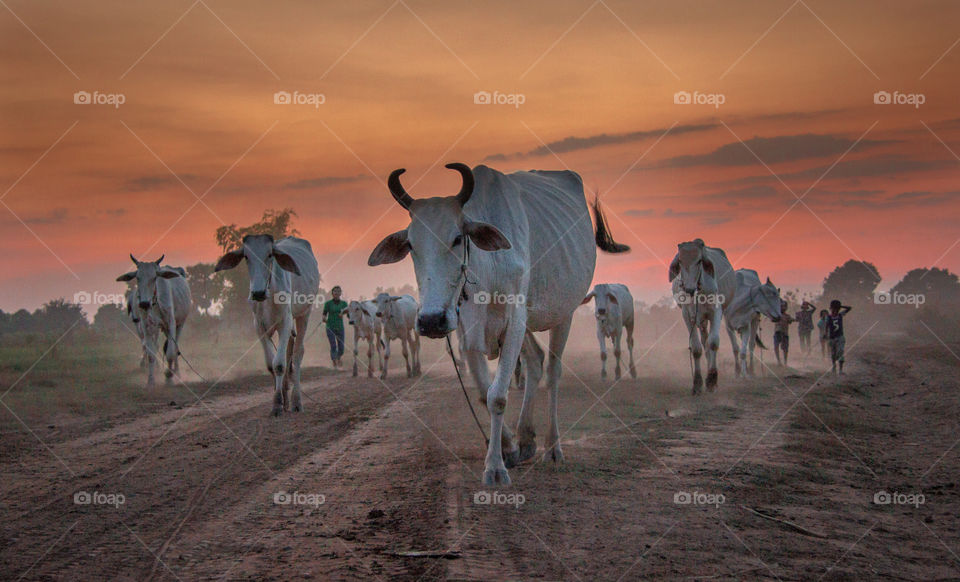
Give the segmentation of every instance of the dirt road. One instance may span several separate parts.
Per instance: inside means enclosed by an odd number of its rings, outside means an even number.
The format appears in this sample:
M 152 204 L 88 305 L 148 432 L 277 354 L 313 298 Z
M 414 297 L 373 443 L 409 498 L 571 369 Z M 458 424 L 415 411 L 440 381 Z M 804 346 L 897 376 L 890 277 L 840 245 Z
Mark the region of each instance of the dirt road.
M 883 579 L 924 580 L 960 578 L 960 508 L 957 362 L 943 346 L 904 348 L 892 340 L 850 348 L 849 374 L 839 380 L 823 375 L 823 363 L 812 358 L 795 369 L 773 368 L 765 377 L 741 381 L 726 376 L 718 393 L 691 398 L 680 350 L 657 362 L 640 361 L 638 379 L 600 380 L 595 355 L 568 357 L 562 387 L 561 431 L 566 463 L 560 469 L 537 462 L 512 469 L 513 487 L 495 492 L 480 487 L 484 447 L 446 361 L 424 361 L 425 377 L 386 381 L 329 373 L 305 384 L 306 412 L 268 419 L 269 389 L 254 386 L 121 419 L 107 419 L 68 431 L 54 428 L 4 435 L 0 570 L 4 579 L 51 580 L 393 580 Z M 537 397 L 538 443 L 543 444 L 546 397 Z M 892 504 L 874 503 L 883 490 L 891 494 Z M 515 419 L 520 397 L 512 392 L 510 409 Z M 76 493 L 90 493 L 91 503 L 75 503 Z

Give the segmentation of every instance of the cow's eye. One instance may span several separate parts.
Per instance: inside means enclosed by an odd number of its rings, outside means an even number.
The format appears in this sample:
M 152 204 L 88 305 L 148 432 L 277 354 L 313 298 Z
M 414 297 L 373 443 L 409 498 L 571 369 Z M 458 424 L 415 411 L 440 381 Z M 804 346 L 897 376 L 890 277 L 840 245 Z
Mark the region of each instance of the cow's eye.
M 463 239 L 462 235 L 457 235 L 454 240 L 451 246 L 455 247 L 461 244 Z

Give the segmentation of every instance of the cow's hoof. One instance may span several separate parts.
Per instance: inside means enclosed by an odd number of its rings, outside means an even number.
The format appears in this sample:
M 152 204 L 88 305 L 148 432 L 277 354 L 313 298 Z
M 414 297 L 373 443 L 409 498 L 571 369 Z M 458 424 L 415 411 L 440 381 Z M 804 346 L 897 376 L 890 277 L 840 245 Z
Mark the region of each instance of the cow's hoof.
M 511 482 L 509 475 L 506 469 L 487 469 L 484 471 L 482 481 L 484 486 L 509 486 Z
M 615 380 L 619 381 L 621 378 L 621 373 L 618 371 L 616 371 L 615 374 Z
M 544 462 L 552 462 L 555 464 L 562 464 L 564 461 L 564 457 L 562 451 L 559 444 L 557 444 L 551 447 L 548 447 L 544 454 L 543 458 Z
M 271 416 L 275 417 L 279 417 L 283 414 L 283 410 L 282 406 L 277 406 L 275 405 L 272 410 L 271 412 Z
M 165 377 L 168 379 L 172 378 L 173 375 L 173 371 L 168 369 L 164 372 Z
M 630 372 L 631 378 L 636 379 L 637 377 L 637 373 L 635 369 L 633 368 L 631 368 Z
M 537 447 L 535 440 L 528 443 L 521 443 L 519 446 L 519 455 L 517 460 L 517 464 L 522 463 L 534 457 L 536 453 Z
M 512 451 L 504 451 L 502 454 L 505 466 L 509 469 L 519 465 L 520 450 L 519 448 Z
M 701 394 L 702 390 L 702 386 L 694 385 L 692 389 L 691 394 L 694 396 Z
M 708 372 L 706 381 L 706 385 L 707 391 L 712 392 L 716 389 L 718 381 L 718 370 L 712 370 Z
M 291 409 L 292 412 L 302 412 L 303 408 L 302 409 L 302 404 L 298 403 L 292 406 Z
M 607 372 L 604 370 L 602 370 L 601 373 L 601 378 L 606 378 L 607 376 Z
M 358 370 L 356 369 L 354 369 L 352 375 L 353 377 L 357 377 L 358 375 Z

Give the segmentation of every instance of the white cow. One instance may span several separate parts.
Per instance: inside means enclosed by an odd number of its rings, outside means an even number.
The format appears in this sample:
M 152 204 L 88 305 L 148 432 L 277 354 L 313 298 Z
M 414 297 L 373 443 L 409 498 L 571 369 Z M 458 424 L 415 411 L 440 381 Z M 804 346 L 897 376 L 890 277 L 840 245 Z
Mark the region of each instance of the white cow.
M 170 384 L 173 376 L 179 372 L 179 341 L 183 326 L 191 310 L 192 300 L 184 269 L 178 267 L 160 266 L 163 256 L 155 262 L 139 262 L 131 253 L 130 257 L 138 269 L 124 274 L 116 279 L 125 282 L 137 279 L 136 295 L 137 305 L 144 324 L 144 347 L 146 352 L 148 376 L 147 388 L 155 386 L 154 365 L 158 353 L 157 342 L 159 334 L 152 326 L 155 322 L 166 337 L 163 350 L 167 365 L 165 372 L 166 383 Z
M 705 246 L 704 241 L 698 238 L 693 241 L 678 244 L 678 252 L 669 266 L 668 277 L 673 283 L 674 298 L 680 307 L 688 332 L 690 350 L 695 364 L 692 393 L 699 394 L 703 386 L 700 360 L 706 343 L 708 370 L 706 385 L 708 391 L 714 391 L 718 380 L 717 357 L 722 315 L 726 302 L 733 299 L 736 289 L 736 279 L 732 267 L 723 250 Z
M 137 292 L 136 287 L 130 287 L 125 294 L 125 301 L 127 314 L 134 326 L 134 329 L 140 343 L 142 354 L 139 365 L 141 369 L 146 368 L 149 358 L 146 340 L 146 335 L 148 332 L 157 333 L 159 329 L 158 322 L 153 321 L 149 316 L 144 316 L 137 304 Z
M 597 325 L 597 335 L 601 352 L 601 377 L 607 377 L 606 366 L 607 355 L 606 344 L 606 338 L 610 338 L 613 345 L 616 362 L 615 369 L 615 379 L 619 380 L 621 376 L 621 342 L 622 332 L 626 329 L 626 340 L 629 352 L 629 370 L 632 378 L 636 378 L 636 372 L 633 353 L 634 311 L 633 297 L 628 288 L 621 284 L 597 284 L 581 303 L 587 304 L 590 300 L 595 300 L 595 314 Z
M 724 308 L 724 317 L 734 356 L 736 374 L 746 376 L 748 372 L 747 357 L 749 353 L 749 374 L 754 375 L 754 351 L 756 343 L 765 349 L 758 334 L 761 317 L 766 316 L 775 322 L 781 318 L 781 301 L 778 288 L 768 279 L 762 285 L 757 272 L 751 269 L 737 269 L 736 274 L 737 287 L 734 297 Z
M 377 308 L 375 302 L 367 300 L 368 301 L 350 301 L 346 311 L 349 323 L 354 329 L 354 353 L 353 376 L 358 376 L 358 363 L 359 343 L 361 339 L 367 341 L 368 345 L 367 354 L 367 366 L 368 378 L 373 376 L 373 352 L 376 347 L 378 365 L 382 371 L 384 366 L 381 348 L 383 343 L 382 338 L 382 322 L 376 315 Z
M 296 412 L 302 411 L 300 377 L 309 317 L 318 292 L 320 277 L 318 266 L 309 241 L 295 237 L 286 237 L 277 241 L 269 234 L 244 236 L 241 247 L 225 254 L 216 265 L 215 271 L 235 268 L 245 258 L 248 267 L 250 283 L 249 299 L 268 370 L 274 377 L 275 389 L 272 415 L 277 416 L 288 410 Z M 274 353 L 273 334 L 278 336 L 278 342 Z M 291 376 L 293 383 L 292 401 L 290 395 Z
M 528 171 L 506 175 L 482 165 L 472 169 L 463 164 L 447 164 L 462 175 L 463 185 L 457 196 L 413 200 L 398 180 L 404 169 L 394 170 L 387 182 L 392 195 L 411 216 L 410 226 L 385 238 L 373 251 L 368 261 L 371 266 L 401 261 L 408 253 L 412 256 L 422 304 L 417 324 L 421 334 L 442 339 L 462 324 L 465 358 L 491 416 L 491 432 L 482 482 L 489 485 L 509 485 L 508 468 L 536 453 L 532 413 L 541 365 L 536 360 L 534 331 L 550 330 L 548 376 L 550 416 L 545 459 L 562 462 L 558 424 L 558 386 L 562 357 L 574 312 L 589 289 L 596 261 L 596 246 L 611 252 L 625 252 L 630 248 L 616 243 L 609 234 L 597 202 L 594 207 L 597 225 L 593 231 L 580 176 L 570 171 Z M 519 445 L 504 420 L 510 381 L 521 353 L 527 377 L 518 428 Z M 486 359 L 499 358 L 495 379 L 490 380 Z
M 386 293 L 380 293 L 374 300 L 376 307 L 376 315 L 381 321 L 383 326 L 384 354 L 381 375 L 381 379 L 387 379 L 390 351 L 390 342 L 396 339 L 401 341 L 402 353 L 405 359 L 407 377 L 412 377 L 420 374 L 420 339 L 416 327 L 417 312 L 419 307 L 416 300 L 411 295 L 393 296 Z

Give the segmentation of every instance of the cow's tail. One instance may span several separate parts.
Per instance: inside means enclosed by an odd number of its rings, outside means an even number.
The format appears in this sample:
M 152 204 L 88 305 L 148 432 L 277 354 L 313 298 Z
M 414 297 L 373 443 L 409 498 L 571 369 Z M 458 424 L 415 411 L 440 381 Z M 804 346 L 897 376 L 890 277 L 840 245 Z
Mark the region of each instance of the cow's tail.
M 599 195 L 596 195 L 593 206 L 593 212 L 596 226 L 595 237 L 597 247 L 606 252 L 611 253 L 624 253 L 630 250 L 630 246 L 615 242 L 611 234 L 602 210 L 600 206 Z
M 766 350 L 767 348 L 762 342 L 759 334 L 755 334 L 755 339 L 756 343 L 761 349 Z

